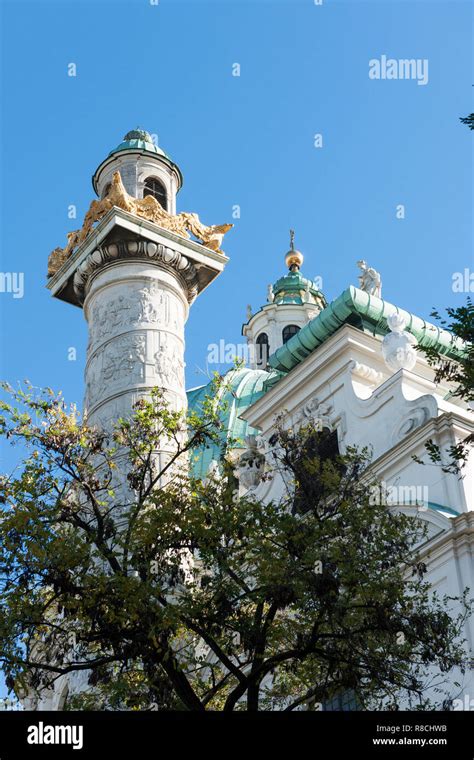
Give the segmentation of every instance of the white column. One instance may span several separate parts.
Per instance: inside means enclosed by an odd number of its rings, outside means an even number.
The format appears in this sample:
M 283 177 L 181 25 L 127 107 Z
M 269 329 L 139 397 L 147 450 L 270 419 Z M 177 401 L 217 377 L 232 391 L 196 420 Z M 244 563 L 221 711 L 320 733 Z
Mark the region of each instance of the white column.
M 85 373 L 86 389 L 84 407 L 89 424 L 109 428 L 118 417 L 130 414 L 133 403 L 157 386 L 163 390 L 168 404 L 174 410 L 185 409 L 187 404 L 184 376 L 184 326 L 188 316 L 189 308 L 184 285 L 176 271 L 154 264 L 137 261 L 116 261 L 98 270 L 91 280 L 84 303 L 84 312 L 89 328 L 89 340 Z

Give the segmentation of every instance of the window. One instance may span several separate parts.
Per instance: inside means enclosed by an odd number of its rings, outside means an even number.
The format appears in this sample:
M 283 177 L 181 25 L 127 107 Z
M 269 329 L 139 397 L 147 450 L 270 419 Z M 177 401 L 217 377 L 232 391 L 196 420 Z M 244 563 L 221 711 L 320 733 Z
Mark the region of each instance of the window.
M 261 332 L 258 336 L 256 340 L 256 363 L 258 367 L 266 368 L 269 354 L 269 342 L 267 333 Z
M 282 332 L 282 339 L 284 344 L 300 330 L 300 327 L 296 325 L 290 325 L 292 324 L 285 326 Z
M 292 476 L 297 484 L 295 488 L 293 506 L 293 514 L 303 514 L 311 508 L 311 504 L 316 506 L 331 496 L 332 483 L 327 483 L 316 475 L 312 467 L 308 467 L 308 461 L 316 460 L 321 468 L 326 460 L 330 460 L 334 463 L 336 471 L 342 476 L 345 470 L 345 465 L 338 461 L 339 450 L 337 432 L 324 426 L 322 430 L 310 429 L 305 437 L 304 444 L 301 450 L 296 453 L 291 465 Z M 313 425 L 317 420 L 312 420 Z
M 104 187 L 101 198 L 103 198 L 102 199 L 106 197 L 111 187 L 111 183 L 109 183 Z
M 154 197 L 161 205 L 167 211 L 167 196 L 166 191 L 162 183 L 157 179 L 150 177 L 145 180 L 144 188 L 143 197 L 150 196 Z

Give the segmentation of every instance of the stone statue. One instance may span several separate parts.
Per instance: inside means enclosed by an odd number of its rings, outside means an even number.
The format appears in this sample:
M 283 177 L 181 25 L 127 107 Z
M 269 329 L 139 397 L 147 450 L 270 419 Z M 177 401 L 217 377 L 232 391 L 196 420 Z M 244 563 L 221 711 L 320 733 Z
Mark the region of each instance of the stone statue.
M 158 312 L 153 298 L 149 291 L 145 287 L 139 291 L 140 301 L 140 311 L 138 321 L 142 321 L 148 323 L 155 323 L 158 319 Z
M 414 336 L 405 331 L 406 321 L 405 317 L 400 312 L 393 312 L 387 319 L 387 321 L 390 331 L 383 339 L 382 344 L 382 353 L 385 362 L 388 368 L 395 372 L 400 369 L 413 370 L 417 360 L 417 352 L 416 348 L 417 342 Z
M 67 259 L 67 255 L 64 248 L 58 247 L 53 250 L 49 256 L 48 261 L 48 269 L 47 276 L 50 277 L 54 275 L 64 263 Z
M 371 295 L 381 298 L 381 293 L 382 283 L 380 274 L 374 269 L 368 266 L 365 260 L 358 260 L 356 265 L 361 269 L 361 273 L 359 276 L 360 289 Z
M 250 304 L 248 304 L 246 310 L 246 315 L 247 321 L 251 319 L 252 317 L 252 308 Z
M 265 458 L 259 449 L 256 437 L 251 435 L 246 437 L 247 448 L 240 456 L 234 471 L 241 487 L 246 490 L 256 487 L 261 481 L 264 473 L 265 463 Z
M 212 459 L 209 465 L 206 476 L 203 481 L 206 486 L 212 481 L 220 478 L 220 469 L 218 461 L 216 459 Z
M 273 288 L 271 284 L 270 283 L 267 287 L 267 300 L 269 303 L 273 303 L 274 301 L 274 297 Z
M 184 237 L 189 237 L 189 232 L 193 235 L 204 245 L 217 253 L 222 253 L 220 246 L 226 232 L 232 228 L 232 224 L 208 226 L 201 223 L 197 214 L 184 212 L 177 215 L 169 214 L 153 196 L 147 196 L 142 199 L 136 199 L 129 195 L 124 187 L 119 171 L 113 173 L 113 178 L 105 196 L 100 200 L 93 200 L 85 216 L 83 225 L 81 229 L 68 233 L 68 243 L 64 249 L 56 248 L 50 255 L 48 262 L 48 277 L 53 276 L 60 267 L 80 244 L 84 241 L 93 229 L 94 224 L 104 216 L 114 207 L 118 208 L 153 222 L 168 230 Z
M 179 216 L 183 219 L 186 228 L 207 247 L 216 252 L 222 253 L 220 247 L 224 234 L 232 228 L 232 224 L 215 225 L 207 227 L 201 223 L 197 214 L 193 213 L 182 212 Z

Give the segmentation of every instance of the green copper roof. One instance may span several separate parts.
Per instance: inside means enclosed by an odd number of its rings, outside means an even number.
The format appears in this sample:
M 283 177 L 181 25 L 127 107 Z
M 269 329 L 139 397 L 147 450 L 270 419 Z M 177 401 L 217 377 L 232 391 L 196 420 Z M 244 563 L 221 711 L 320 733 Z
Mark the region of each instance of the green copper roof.
M 287 274 L 276 281 L 272 288 L 275 303 L 289 303 L 302 304 L 304 301 L 304 296 L 307 290 L 325 305 L 326 303 L 323 295 L 316 286 L 314 282 L 304 277 L 299 270 L 292 271 L 290 270 Z
M 448 332 L 377 297 L 371 295 L 351 285 L 338 298 L 334 300 L 285 344 L 274 352 L 269 358 L 269 366 L 285 374 L 305 359 L 310 353 L 338 330 L 343 324 L 350 324 L 374 335 L 384 335 L 389 332 L 387 317 L 397 311 L 406 318 L 407 323 L 406 330 L 415 336 L 419 344 L 426 347 L 435 346 L 440 353 L 451 358 L 457 358 L 463 350 L 463 342 Z
M 245 436 L 257 434 L 256 430 L 238 416 L 259 399 L 265 391 L 263 385 L 269 374 L 263 370 L 254 370 L 247 368 L 229 370 L 225 377 L 228 388 L 223 390 L 221 400 L 226 403 L 226 410 L 222 417 L 223 426 L 222 435 L 222 443 L 229 438 L 239 438 L 240 447 L 245 447 Z M 211 445 L 206 448 L 196 449 L 191 456 L 192 471 L 194 476 L 204 478 L 213 459 L 220 460 L 220 451 L 218 445 Z M 189 410 L 199 412 L 205 396 L 212 394 L 211 383 L 187 392 Z
M 178 181 L 177 191 L 183 186 L 183 178 L 179 168 L 166 153 L 153 142 L 153 138 L 151 134 L 145 130 L 137 128 L 125 134 L 122 142 L 108 154 L 107 158 L 102 161 L 97 168 L 92 177 L 92 185 L 95 192 L 98 193 L 97 181 L 104 167 L 114 161 L 117 153 L 128 151 L 135 151 L 141 153 L 147 153 L 156 157 L 161 157 L 161 160 L 176 172 Z M 132 157 L 132 161 L 136 160 Z
M 428 508 L 438 512 L 444 512 L 452 516 L 457 516 L 461 513 L 453 509 L 453 508 L 441 505 L 437 503 L 429 502 L 425 502 L 425 506 Z
M 154 143 L 151 134 L 145 130 L 140 129 L 136 129 L 127 133 L 124 137 L 123 141 L 114 149 L 110 151 L 109 156 L 120 151 L 129 150 L 136 150 L 145 151 L 168 157 L 165 152 Z

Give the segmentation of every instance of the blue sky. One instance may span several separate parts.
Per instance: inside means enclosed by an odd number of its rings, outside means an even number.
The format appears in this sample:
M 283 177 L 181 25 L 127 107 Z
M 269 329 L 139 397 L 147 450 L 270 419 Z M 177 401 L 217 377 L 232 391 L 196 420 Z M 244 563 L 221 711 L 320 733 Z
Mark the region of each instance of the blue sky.
M 196 211 L 205 223 L 237 222 L 224 241 L 230 261 L 224 273 L 193 305 L 186 331 L 187 387 L 204 383 L 208 344 L 222 340 L 238 344 L 247 303 L 256 309 L 265 302 L 267 285 L 283 274 L 289 227 L 296 229 L 296 245 L 305 255 L 303 274 L 322 277 L 325 296 L 331 300 L 357 279 L 356 259 L 364 258 L 381 272 L 385 299 L 427 319 L 433 306 L 461 305 L 467 295 L 452 292 L 452 274 L 472 265 L 472 134 L 457 118 L 472 111 L 472 6 L 470 2 L 325 0 L 320 7 L 311 0 L 266 0 L 229 2 L 122 0 L 41 2 L 2 2 L 1 271 L 25 273 L 24 298 L 14 299 L 11 293 L 0 293 L 1 334 L 0 375 L 12 383 L 27 378 L 36 385 L 62 389 L 67 400 L 82 402 L 87 327 L 80 310 L 51 298 L 45 287 L 47 256 L 52 249 L 66 243 L 66 232 L 78 226 L 94 195 L 90 179 L 96 167 L 127 131 L 138 125 L 159 135 L 159 143 L 181 168 L 185 184 L 178 197 L 178 210 Z M 368 60 L 381 57 L 429 59 L 429 80 L 425 86 L 411 80 L 370 80 Z M 68 205 L 77 205 L 79 224 L 67 218 Z M 314 134 L 323 134 L 323 148 L 314 148 Z M 396 218 L 396 205 L 405 205 L 405 220 Z M 77 348 L 77 361 L 67 361 L 70 346 Z M 76 63 L 77 77 L 67 77 L 67 66 Z M 241 219 L 232 220 L 233 205 L 241 206 Z M 234 62 L 241 65 L 241 77 L 231 76 Z M 12 454 L 4 451 L 4 467 L 12 466 Z

